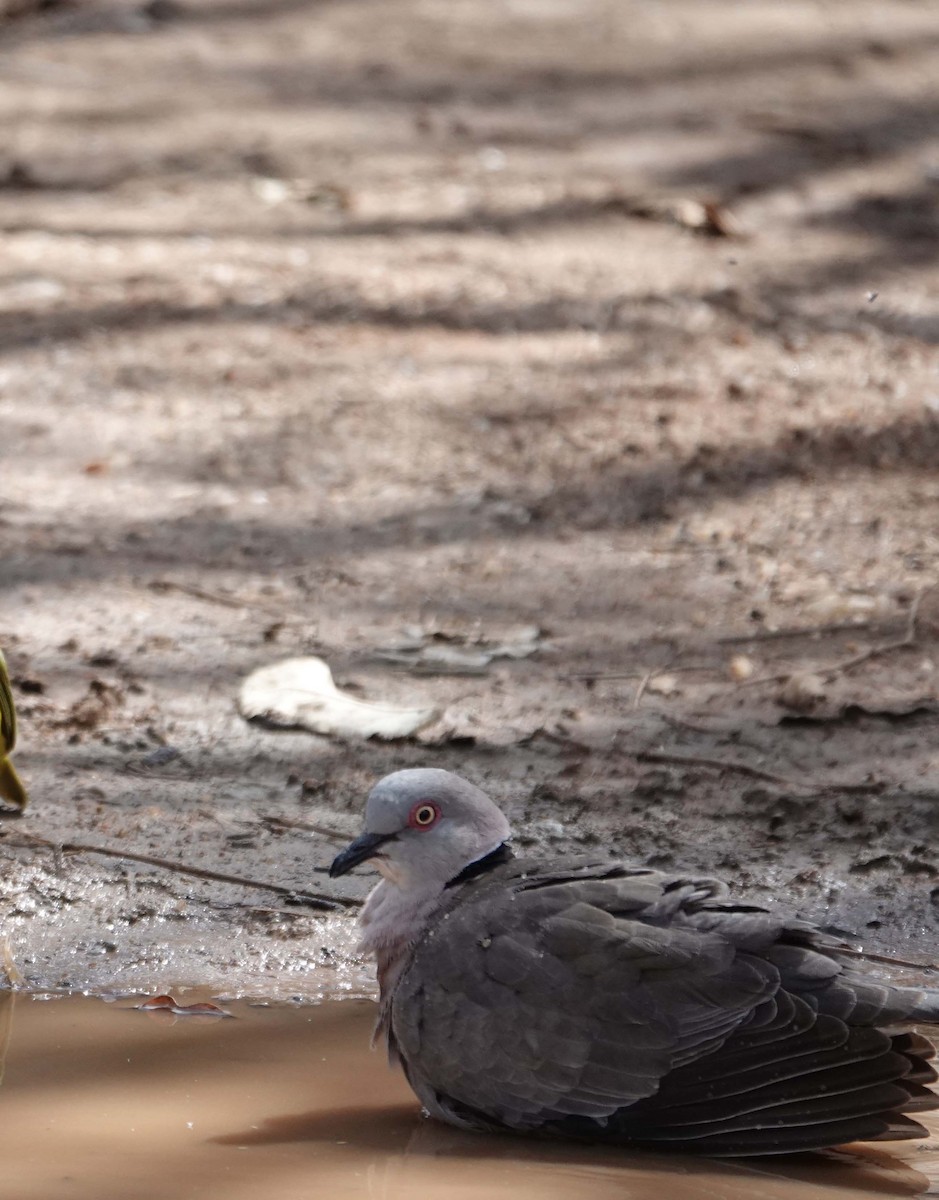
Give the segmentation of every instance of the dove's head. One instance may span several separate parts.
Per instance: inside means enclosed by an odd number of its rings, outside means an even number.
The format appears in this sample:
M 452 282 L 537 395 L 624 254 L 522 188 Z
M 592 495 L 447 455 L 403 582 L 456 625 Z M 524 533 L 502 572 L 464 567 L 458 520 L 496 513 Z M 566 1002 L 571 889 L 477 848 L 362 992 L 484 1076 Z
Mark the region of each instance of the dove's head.
M 332 861 L 330 877 L 341 876 L 360 863 L 371 859 L 386 880 L 404 890 L 438 884 L 442 888 L 471 864 L 491 853 L 511 836 L 506 818 L 484 792 L 459 776 L 441 769 L 408 769 L 386 776 L 372 789 L 366 805 L 365 831 Z

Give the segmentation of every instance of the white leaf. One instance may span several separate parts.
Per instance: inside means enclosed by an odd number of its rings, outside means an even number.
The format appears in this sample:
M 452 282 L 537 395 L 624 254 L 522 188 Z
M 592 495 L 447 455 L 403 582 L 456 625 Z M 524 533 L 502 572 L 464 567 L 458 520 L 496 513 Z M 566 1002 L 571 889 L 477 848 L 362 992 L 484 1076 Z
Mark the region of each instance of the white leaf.
M 256 670 L 243 682 L 239 698 L 239 710 L 246 719 L 262 719 L 273 724 L 288 727 L 301 727 L 320 734 L 355 737 L 391 739 L 407 737 L 436 720 L 440 713 L 433 707 L 409 708 L 360 700 L 336 689 L 329 666 L 319 658 L 308 657 L 287 660 Z

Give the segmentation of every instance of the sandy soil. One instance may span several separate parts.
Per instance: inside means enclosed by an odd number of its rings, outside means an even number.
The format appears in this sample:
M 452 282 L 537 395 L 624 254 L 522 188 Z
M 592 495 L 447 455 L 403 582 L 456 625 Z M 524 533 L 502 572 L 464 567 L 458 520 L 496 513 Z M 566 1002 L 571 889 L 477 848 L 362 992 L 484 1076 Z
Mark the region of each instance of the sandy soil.
M 939 506 L 939 221 L 939 4 L 931 2 L 560 0 L 156 0 L 145 6 L 102 0 L 11 19 L 0 26 L 0 634 L 15 680 L 31 809 L 0 827 L 2 933 L 28 985 L 106 990 L 187 981 L 236 992 L 308 996 L 363 984 L 349 960 L 350 917 L 322 915 L 277 895 L 60 847 L 64 842 L 146 855 L 320 894 L 361 895 L 366 880 L 326 881 L 330 831 L 352 833 L 371 780 L 402 765 L 445 765 L 480 781 L 508 809 L 526 847 L 582 846 L 725 875 L 756 895 L 915 958 L 934 957 L 939 907 L 937 852 L 939 601 L 934 594 Z M 240 681 L 253 667 L 298 654 L 319 654 L 358 696 L 440 705 L 444 717 L 409 743 L 350 742 L 247 725 L 234 708 Z M 503 640 L 536 625 L 538 652 L 471 675 L 427 674 L 382 653 L 408 635 L 436 648 Z

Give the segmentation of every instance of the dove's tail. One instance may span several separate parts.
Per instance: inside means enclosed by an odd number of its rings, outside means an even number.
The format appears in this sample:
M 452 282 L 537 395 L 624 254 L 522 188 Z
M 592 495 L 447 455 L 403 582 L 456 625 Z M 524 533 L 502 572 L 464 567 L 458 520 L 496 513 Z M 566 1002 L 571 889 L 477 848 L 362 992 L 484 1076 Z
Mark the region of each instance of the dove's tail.
M 890 1034 L 874 1028 L 850 1027 L 833 1017 L 815 1014 L 805 1002 L 791 997 L 788 1014 L 783 1006 L 778 1017 L 761 1028 L 733 1035 L 719 1051 L 671 1071 L 655 1094 L 613 1115 L 604 1134 L 612 1140 L 640 1142 L 654 1148 L 713 1155 L 748 1156 L 822 1149 L 854 1141 L 895 1140 L 927 1136 L 928 1130 L 909 1114 L 937 1110 L 939 1098 L 928 1086 L 938 1079 L 931 1063 L 935 1048 L 916 1032 Z

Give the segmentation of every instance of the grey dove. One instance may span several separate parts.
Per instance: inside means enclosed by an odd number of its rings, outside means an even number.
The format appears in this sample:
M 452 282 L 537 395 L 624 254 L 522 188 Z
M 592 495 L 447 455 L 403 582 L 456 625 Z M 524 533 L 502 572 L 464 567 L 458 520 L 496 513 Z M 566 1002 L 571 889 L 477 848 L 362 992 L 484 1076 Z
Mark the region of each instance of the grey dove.
M 439 768 L 398 771 L 381 780 L 368 796 L 364 833 L 331 863 L 333 878 L 368 860 L 383 875 L 362 909 L 362 950 L 375 954 L 381 995 L 378 1029 L 427 1112 L 456 1126 L 578 1138 L 713 1155 L 759 1155 L 819 1149 L 852 1141 L 916 1138 L 927 1131 L 908 1114 L 939 1108 L 929 1040 L 903 1027 L 914 1022 L 939 1024 L 939 991 L 896 986 L 864 973 L 855 954 L 810 924 L 734 900 L 721 882 L 581 855 L 545 861 L 514 857 L 506 817 L 479 788 Z

